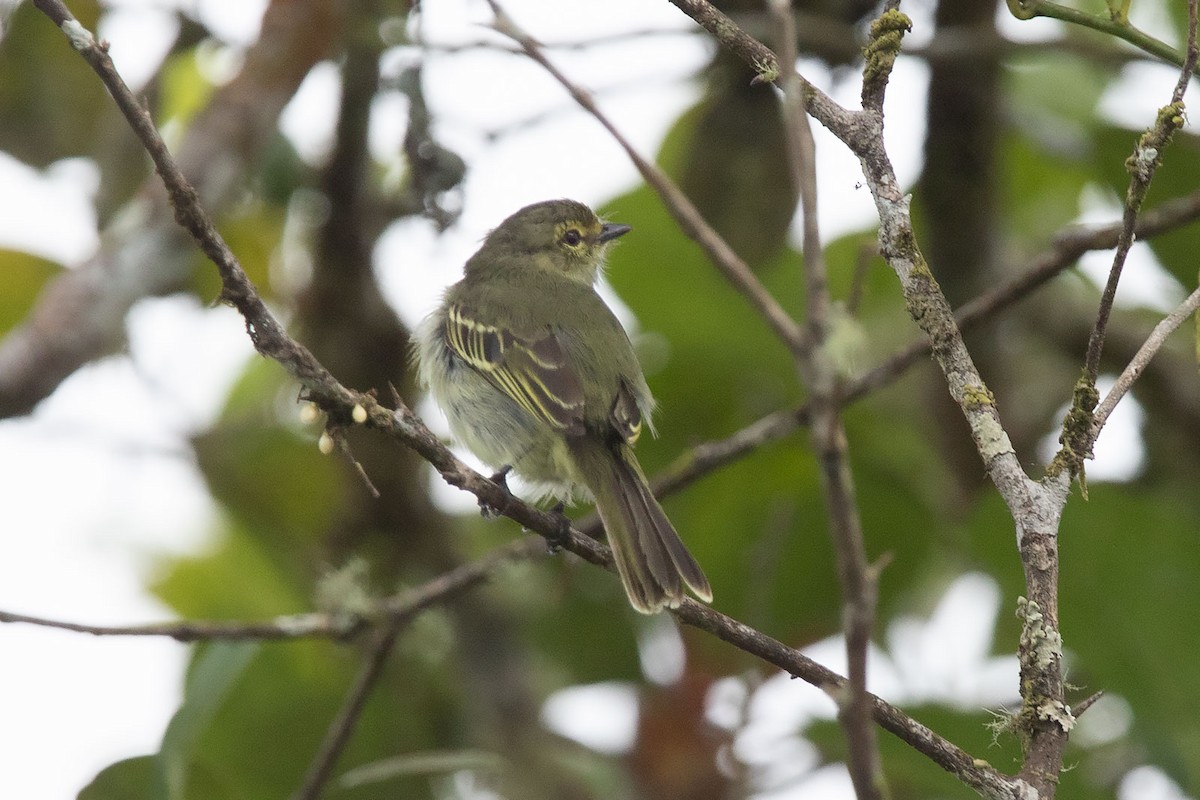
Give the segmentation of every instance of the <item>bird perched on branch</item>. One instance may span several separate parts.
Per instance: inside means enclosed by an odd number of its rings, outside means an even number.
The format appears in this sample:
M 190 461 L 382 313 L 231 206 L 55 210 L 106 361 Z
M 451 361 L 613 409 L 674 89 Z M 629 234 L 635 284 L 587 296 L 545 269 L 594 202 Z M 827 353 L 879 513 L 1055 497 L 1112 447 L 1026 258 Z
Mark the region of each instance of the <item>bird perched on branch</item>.
M 603 222 L 588 206 L 568 199 L 537 203 L 518 210 L 487 236 L 481 248 L 466 264 L 464 278 L 447 290 L 441 305 L 419 328 L 415 340 L 422 379 L 446 414 L 455 437 L 503 476 L 510 468 L 542 492 L 563 501 L 594 497 L 629 601 L 639 612 L 654 613 L 679 604 L 688 589 L 707 603 L 712 598 L 710 584 L 649 489 L 633 448 L 644 425 L 649 428 L 654 402 L 627 334 L 593 287 L 612 242 L 632 229 L 628 225 Z

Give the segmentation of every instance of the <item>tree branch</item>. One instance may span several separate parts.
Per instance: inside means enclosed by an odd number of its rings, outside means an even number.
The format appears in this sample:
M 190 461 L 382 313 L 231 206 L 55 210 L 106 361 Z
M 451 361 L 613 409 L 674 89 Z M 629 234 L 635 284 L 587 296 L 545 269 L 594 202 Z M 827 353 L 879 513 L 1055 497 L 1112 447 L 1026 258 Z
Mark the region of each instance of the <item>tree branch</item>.
M 849 772 L 858 800 L 876 800 L 887 792 L 866 686 L 868 651 L 873 627 L 877 590 L 875 577 L 868 564 L 838 392 L 838 368 L 826 346 L 830 333 L 832 306 L 818 220 L 815 143 L 804 107 L 803 82 L 796 70 L 795 27 L 788 0 L 771 0 L 768 6 L 776 22 L 779 75 L 778 82 L 783 91 L 782 112 L 788 167 L 799 194 L 803 228 L 802 253 L 808 339 L 813 345 L 798 356 L 798 365 L 811 393 L 809 417 L 822 478 L 822 487 L 833 541 L 842 596 L 848 682 L 843 691 L 834 693 L 847 743 Z
M 183 642 L 231 640 L 285 641 L 299 639 L 327 639 L 349 642 L 366 629 L 407 623 L 425 609 L 443 602 L 480 584 L 501 564 L 536 557 L 546 551 L 544 543 L 539 539 L 522 538 L 496 548 L 487 555 L 442 574 L 420 586 L 377 601 L 365 610 L 318 612 L 281 616 L 257 622 L 205 621 L 182 621 L 116 626 L 95 625 L 56 620 L 0 610 L 0 623 L 20 623 L 99 636 L 140 636 L 167 637 Z
M 1113 248 L 1123 225 L 1117 222 L 1105 225 L 1071 226 L 1055 236 L 1050 247 L 1032 258 L 1029 265 L 1021 274 L 964 304 L 956 313 L 959 330 L 966 332 L 992 321 L 999 313 L 1027 297 L 1058 275 L 1070 268 L 1087 252 Z M 807 403 L 796 408 L 773 411 L 725 438 L 700 444 L 683 453 L 653 481 L 656 495 L 673 494 L 705 476 L 766 444 L 783 438 L 810 422 L 811 406 Z M 914 365 L 927 357 L 932 349 L 928 339 L 923 338 L 912 343 L 866 373 L 845 383 L 840 390 L 840 403 L 848 404 L 892 383 Z M 1199 192 L 1166 202 L 1139 216 L 1135 236 L 1143 240 L 1175 229 L 1200 218 L 1200 196 Z M 598 519 L 592 526 L 590 519 L 580 524 L 580 531 L 599 533 Z
M 1031 606 L 1040 609 L 1042 629 L 1057 634 L 1058 622 L 1057 581 L 1058 572 L 1057 531 L 1070 482 L 1063 475 L 1049 475 L 1043 483 L 1035 483 L 1025 474 L 998 415 L 995 402 L 964 343 L 952 311 L 917 244 L 905 193 L 901 190 L 883 140 L 882 94 L 903 35 L 912 23 L 891 6 L 873 24 L 863 82 L 863 111 L 853 112 L 819 103 L 809 103 L 808 110 L 857 155 L 880 217 L 880 250 L 898 277 L 909 313 L 930 340 L 932 352 L 946 379 L 949 392 L 962 411 L 987 472 L 1007 506 L 1014 521 Z M 1067 731 L 1055 719 L 1024 718 L 1029 745 L 1019 780 L 1024 788 L 1042 797 L 1054 797 Z M 1033 708 L 1046 703 L 1065 708 L 1060 652 L 1047 660 L 1036 662 L 1037 675 L 1022 674 L 1022 696 Z M 750 63 L 756 65 L 756 49 L 730 30 L 732 23 L 702 15 L 704 0 L 675 3 L 700 22 Z
M 1105 397 L 1097 406 L 1094 412 L 1089 437 L 1094 442 L 1117 404 L 1131 388 L 1133 383 L 1139 378 L 1151 360 L 1165 342 L 1168 336 L 1200 308 L 1200 288 L 1198 288 L 1166 317 L 1158 323 L 1132 359 L 1122 372 L 1113 386 Z
M 1125 41 L 1160 60 L 1184 68 L 1188 58 L 1164 42 L 1130 24 L 1127 18 L 1115 18 L 1110 14 L 1093 14 L 1048 0 L 1006 0 L 1010 11 L 1017 19 L 1026 20 L 1041 16 L 1070 23 L 1101 32 Z M 1196 67 L 1194 60 L 1186 71 L 1194 74 Z
M 1183 94 L 1195 69 L 1198 56 L 1196 35 L 1197 11 L 1195 0 L 1189 0 L 1189 31 L 1187 53 L 1169 104 L 1160 109 L 1153 125 L 1142 135 L 1125 165 L 1130 177 L 1123 213 L 1123 227 L 1117 242 L 1110 271 L 1101 297 L 1094 327 L 1089 337 L 1082 375 L 1076 383 L 1072 405 L 1065 418 L 1059 440 L 1062 446 L 1050 466 L 1051 473 L 1066 469 L 1072 476 L 1079 476 L 1082 494 L 1087 495 L 1084 461 L 1092 456 L 1092 448 L 1100 427 L 1095 425 L 1094 413 L 1099 397 L 1096 386 L 1108 323 L 1121 275 L 1134 239 L 1137 219 L 1152 180 L 1162 161 L 1162 153 L 1184 122 Z

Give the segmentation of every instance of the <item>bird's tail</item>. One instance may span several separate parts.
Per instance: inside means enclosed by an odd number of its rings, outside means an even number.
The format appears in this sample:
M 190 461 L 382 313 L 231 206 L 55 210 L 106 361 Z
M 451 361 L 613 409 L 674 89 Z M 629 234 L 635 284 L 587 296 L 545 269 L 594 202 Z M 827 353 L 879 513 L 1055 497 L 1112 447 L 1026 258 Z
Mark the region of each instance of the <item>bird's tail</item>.
M 706 603 L 712 600 L 711 587 L 700 566 L 687 549 L 651 491 L 631 448 L 623 443 L 612 445 L 582 438 L 571 444 L 576 463 L 595 499 L 623 583 L 630 601 L 637 611 L 649 614 L 677 605 L 685 596 L 685 586 Z

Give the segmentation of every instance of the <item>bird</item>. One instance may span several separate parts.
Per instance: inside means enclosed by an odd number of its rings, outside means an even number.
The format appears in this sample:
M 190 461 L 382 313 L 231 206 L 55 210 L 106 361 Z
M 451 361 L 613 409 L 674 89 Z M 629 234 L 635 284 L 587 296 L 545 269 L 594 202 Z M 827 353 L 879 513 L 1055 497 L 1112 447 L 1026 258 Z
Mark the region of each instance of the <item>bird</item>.
M 651 417 L 655 403 L 627 333 L 595 289 L 610 246 L 633 227 L 601 220 L 585 203 L 564 199 L 536 203 L 517 210 L 487 235 L 478 251 L 466 262 L 463 279 L 446 289 L 440 305 L 420 324 L 413 338 L 421 382 L 447 417 L 452 435 L 503 478 L 511 471 L 528 482 L 541 498 L 558 499 L 558 512 L 567 501 L 594 500 L 631 607 L 647 615 L 680 605 L 689 590 L 699 599 L 712 603 L 710 583 L 654 496 L 633 450 L 644 427 L 653 431 Z

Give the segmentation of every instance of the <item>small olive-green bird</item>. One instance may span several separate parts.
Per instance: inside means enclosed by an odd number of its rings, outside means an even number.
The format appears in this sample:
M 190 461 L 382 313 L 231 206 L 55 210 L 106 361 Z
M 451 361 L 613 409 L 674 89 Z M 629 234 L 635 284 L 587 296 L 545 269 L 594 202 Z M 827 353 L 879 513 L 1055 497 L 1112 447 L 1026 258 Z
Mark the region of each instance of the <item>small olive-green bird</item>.
M 481 248 L 465 265 L 465 277 L 446 291 L 442 304 L 421 326 L 415 339 L 422 379 L 448 418 L 453 435 L 490 466 L 505 471 L 510 468 L 544 494 L 565 501 L 591 496 L 597 504 L 625 590 L 634 608 L 647 614 L 678 605 L 688 590 L 710 603 L 711 586 L 650 490 L 632 449 L 645 423 L 648 427 L 654 402 L 627 334 L 593 287 L 612 241 L 630 231 L 631 226 L 604 222 L 586 205 L 566 199 L 533 204 L 517 211 L 487 236 Z

